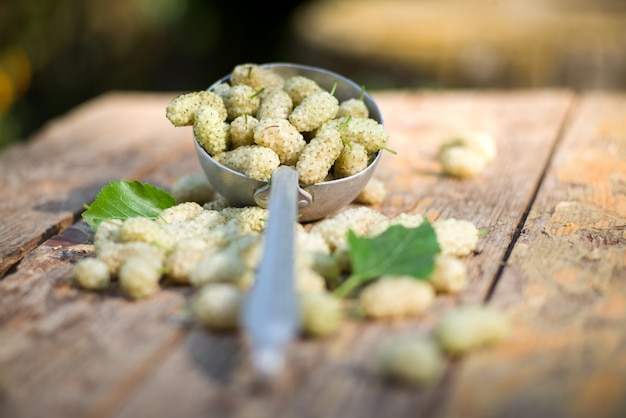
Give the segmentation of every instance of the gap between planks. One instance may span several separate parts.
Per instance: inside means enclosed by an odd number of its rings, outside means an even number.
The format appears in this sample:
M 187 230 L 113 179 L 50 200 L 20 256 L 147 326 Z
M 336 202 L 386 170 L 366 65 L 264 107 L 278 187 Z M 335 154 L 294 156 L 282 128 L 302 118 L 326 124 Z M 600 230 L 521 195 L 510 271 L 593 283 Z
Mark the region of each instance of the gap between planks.
M 495 292 L 502 275 L 511 255 L 521 236 L 529 215 L 536 200 L 554 158 L 556 152 L 563 140 L 564 136 L 572 122 L 577 107 L 580 100 L 580 96 L 573 96 L 571 102 L 558 132 L 557 137 L 550 150 L 548 158 L 540 175 L 531 197 L 513 234 L 511 241 L 504 254 L 502 260 L 491 284 L 487 290 L 483 302 L 488 303 Z

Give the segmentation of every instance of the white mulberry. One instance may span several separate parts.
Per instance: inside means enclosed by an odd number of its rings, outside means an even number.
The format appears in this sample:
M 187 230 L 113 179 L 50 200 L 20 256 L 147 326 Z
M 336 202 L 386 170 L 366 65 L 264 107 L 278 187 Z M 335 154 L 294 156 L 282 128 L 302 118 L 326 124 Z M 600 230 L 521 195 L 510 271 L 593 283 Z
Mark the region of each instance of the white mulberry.
M 467 269 L 463 261 L 456 257 L 450 255 L 438 254 L 435 258 L 435 264 L 434 269 L 428 280 L 437 292 L 446 293 L 457 293 L 463 290 L 467 285 Z
M 378 366 L 382 375 L 390 379 L 407 385 L 420 387 L 434 383 L 441 377 L 445 366 L 445 360 L 436 342 L 429 338 L 417 336 L 401 336 L 386 342 L 378 351 Z
M 355 199 L 356 203 L 371 205 L 379 204 L 383 202 L 386 196 L 387 190 L 384 182 L 377 178 L 371 178 Z
M 352 116 L 360 117 L 365 118 L 369 117 L 369 111 L 363 100 L 354 98 L 340 102 L 338 110 L 337 117 Z
M 204 210 L 202 206 L 195 202 L 184 202 L 176 205 L 163 210 L 159 216 L 156 221 L 160 223 L 164 224 L 183 221 L 188 221 L 192 219 Z
M 78 261 L 74 266 L 71 274 L 74 281 L 77 285 L 84 289 L 91 290 L 102 290 L 107 288 L 110 284 L 110 273 L 107 264 L 103 261 L 97 258 L 86 258 Z
M 240 115 L 231 122 L 230 133 L 231 146 L 233 149 L 241 146 L 254 144 L 254 131 L 259 121 L 254 117 L 250 115 Z
M 474 350 L 501 342 L 506 339 L 510 331 L 508 319 L 503 313 L 491 307 L 481 305 L 457 307 L 445 313 L 439 320 L 435 327 L 434 332 L 438 342 L 444 351 L 452 355 L 462 355 Z
M 189 275 L 189 281 L 192 285 L 197 287 L 212 283 L 228 283 L 240 287 L 244 287 L 241 282 L 247 271 L 246 265 L 239 260 L 234 254 L 224 251 L 219 251 L 205 257 L 192 269 Z
M 244 64 L 240 64 L 234 67 L 230 76 L 230 81 L 232 85 L 244 84 L 252 87 L 256 91 L 264 87 L 282 87 L 285 82 L 284 78 L 275 72 L 270 68 L 266 68 L 253 63 L 246 63 Z
M 368 155 L 376 152 L 383 148 L 388 141 L 388 134 L 383 125 L 373 119 L 369 118 L 358 117 L 350 116 L 346 123 L 346 118 L 341 118 L 337 119 L 338 123 L 342 126 L 340 130 L 344 142 L 355 144 L 355 143 L 363 145 Z
M 136 241 L 145 242 L 167 250 L 171 249 L 174 243 L 173 239 L 165 229 L 158 223 L 151 219 L 143 217 L 134 217 L 125 219 L 120 229 L 120 238 L 122 242 L 131 242 Z
M 193 125 L 193 131 L 196 139 L 201 146 L 211 155 L 215 155 L 228 149 L 230 142 L 230 125 L 222 120 L 217 111 L 212 106 L 201 106 L 197 111 L 195 117 L 195 121 Z
M 208 105 L 215 109 L 222 121 L 226 120 L 227 112 L 223 100 L 216 93 L 209 91 L 198 91 L 181 95 L 172 100 L 166 108 L 166 116 L 174 126 L 184 126 L 193 125 L 195 118 L 195 114 L 199 107 Z
M 309 232 L 311 234 L 319 234 L 327 244 L 331 252 L 346 245 L 347 241 L 347 234 L 348 230 L 352 230 L 357 236 L 369 236 L 373 230 L 380 231 L 380 224 L 386 225 L 389 219 L 383 214 L 369 207 L 361 206 L 362 207 L 349 208 L 343 211 L 331 218 L 327 218 L 314 225 Z
M 164 259 L 166 253 L 164 249 L 145 242 L 136 241 L 122 243 L 110 242 L 101 246 L 99 250 L 96 254 L 96 257 L 106 263 L 112 276 L 117 276 L 121 267 L 130 257 L 137 256 L 143 256 L 146 258 L 151 258 L 160 262 Z
M 269 148 L 257 145 L 250 145 L 248 146 L 242 146 L 230 151 L 219 154 L 214 157 L 216 161 L 251 178 L 264 181 L 271 177 L 272 172 L 281 164 L 280 159 L 276 152 Z
M 473 252 L 476 248 L 479 236 L 479 232 L 472 222 L 465 220 L 451 218 L 449 219 L 440 219 L 435 221 L 432 225 L 435 231 L 442 254 L 454 255 L 460 257 L 468 255 Z
M 331 128 L 321 128 L 317 133 L 315 137 L 309 141 L 304 148 L 296 164 L 296 169 L 299 174 L 299 181 L 305 184 L 314 184 L 323 181 L 328 175 L 330 169 L 340 154 L 343 147 L 341 136 L 338 130 Z
M 348 177 L 361 172 L 366 169 L 369 163 L 367 151 L 363 145 L 359 143 L 349 143 L 343 146 L 342 150 L 335 163 L 333 170 L 333 175 L 338 178 Z
M 190 275 L 194 268 L 205 258 L 209 255 L 217 251 L 216 247 L 208 244 L 204 241 L 199 239 L 190 239 L 181 241 L 177 245 L 167 256 L 165 260 L 164 269 L 169 279 L 176 283 L 182 284 L 186 284 L 190 283 Z
M 259 120 L 269 118 L 287 119 L 293 108 L 293 101 L 287 92 L 279 88 L 269 88 L 262 92 L 260 96 L 261 101 L 257 110 L 256 116 Z
M 295 165 L 306 144 L 306 142 L 300 132 L 285 119 L 264 119 L 259 122 L 254 131 L 254 140 L 257 145 L 263 146 L 272 149 L 278 156 L 282 165 Z
M 407 228 L 417 228 L 423 223 L 424 219 L 422 215 L 417 213 L 413 214 L 405 213 L 401 213 L 394 216 L 390 219 L 390 225 L 401 225 Z
M 300 132 L 311 132 L 321 127 L 326 122 L 336 117 L 339 105 L 337 98 L 325 91 L 321 91 L 310 95 L 304 98 L 301 103 L 296 106 L 290 114 L 288 118 L 292 125 Z
M 203 326 L 211 330 L 218 331 L 229 331 L 236 330 L 239 326 L 239 318 L 243 300 L 243 296 L 240 290 L 234 286 L 222 283 L 212 283 L 204 286 L 193 295 L 191 303 L 191 311 L 198 322 Z
M 411 277 L 403 276 L 383 276 L 373 283 L 364 288 L 359 295 L 359 306 L 364 315 L 370 318 L 377 319 L 391 319 L 422 314 L 433 302 L 435 295 L 434 290 L 430 284 Z
M 119 271 L 119 282 L 124 293 L 134 299 L 141 299 L 156 293 L 160 288 L 159 283 L 162 273 L 162 260 L 143 254 L 129 257 L 122 265 Z
M 339 299 L 326 292 L 304 292 L 299 295 L 301 326 L 304 334 L 312 337 L 319 338 L 330 336 L 337 331 L 344 317 L 343 307 Z
M 245 207 L 229 207 L 219 211 L 226 221 L 235 221 L 240 225 L 243 233 L 252 232 L 261 232 L 265 229 L 266 221 L 268 217 L 268 210 L 257 206 L 249 206 Z
M 124 220 L 116 219 L 105 219 L 99 224 L 97 229 L 95 232 L 93 241 L 94 243 L 94 250 L 96 255 L 100 253 L 102 249 L 110 244 L 110 243 L 121 242 L 120 234 L 121 226 Z
M 320 292 L 325 290 L 326 286 L 326 282 L 324 277 L 319 273 L 311 268 L 303 268 L 296 271 L 295 283 L 295 287 L 298 292 Z
M 497 153 L 497 149 L 496 144 L 492 136 L 484 132 L 475 131 L 473 132 L 467 132 L 453 137 L 445 141 L 444 142 L 441 147 L 442 149 L 459 146 L 469 148 L 474 150 L 484 157 L 487 162 L 493 161 Z
M 257 93 L 251 86 L 241 84 L 243 85 L 236 85 L 232 86 L 224 98 L 224 103 L 228 113 L 228 120 L 231 121 L 236 118 L 243 115 L 250 115 L 255 116 L 260 103 L 260 99 L 257 94 Z
M 307 77 L 299 75 L 295 75 L 287 79 L 284 84 L 283 89 L 291 98 L 294 106 L 298 105 L 307 97 L 315 93 L 323 91 L 323 89 L 313 80 Z
M 439 159 L 443 172 L 454 177 L 463 178 L 470 178 L 475 177 L 481 173 L 486 167 L 487 161 L 479 151 L 468 147 L 460 146 L 451 146 L 442 149 L 439 154 Z

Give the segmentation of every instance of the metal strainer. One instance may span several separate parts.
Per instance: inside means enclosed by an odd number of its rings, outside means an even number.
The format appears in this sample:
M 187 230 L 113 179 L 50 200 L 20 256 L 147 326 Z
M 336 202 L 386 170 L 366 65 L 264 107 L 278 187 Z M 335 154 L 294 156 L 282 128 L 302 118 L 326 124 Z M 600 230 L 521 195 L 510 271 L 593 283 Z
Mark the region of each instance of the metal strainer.
M 196 148 L 200 163 L 209 180 L 217 192 L 225 198 L 231 205 L 240 207 L 257 205 L 268 209 L 269 215 L 265 232 L 263 254 L 254 285 L 247 296 L 242 319 L 243 325 L 250 343 L 252 364 L 262 375 L 272 376 L 282 370 L 284 362 L 284 348 L 299 331 L 299 312 L 295 288 L 294 247 L 295 223 L 317 220 L 335 213 L 353 201 L 370 179 L 380 158 L 380 151 L 365 170 L 353 176 L 309 185 L 299 185 L 297 172 L 292 167 L 282 166 L 273 172 L 270 183 L 253 179 L 217 163 L 196 140 Z M 334 94 L 339 101 L 360 97 L 361 87 L 349 79 L 328 70 L 309 66 L 287 63 L 271 63 L 261 65 L 271 69 L 286 79 L 294 75 L 301 75 L 314 80 L 323 88 L 330 91 L 337 82 Z M 369 111 L 370 117 L 382 124 L 382 116 L 377 106 L 369 94 L 365 93 L 363 99 Z M 212 85 L 209 90 L 221 83 L 230 81 L 229 74 Z

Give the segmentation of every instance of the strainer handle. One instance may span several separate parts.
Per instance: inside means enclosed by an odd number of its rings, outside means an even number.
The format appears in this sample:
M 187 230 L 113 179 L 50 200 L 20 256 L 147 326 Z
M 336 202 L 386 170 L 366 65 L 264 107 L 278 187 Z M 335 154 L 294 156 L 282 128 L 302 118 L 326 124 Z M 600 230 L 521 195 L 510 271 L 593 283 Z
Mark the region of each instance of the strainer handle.
M 297 208 L 298 174 L 292 167 L 281 166 L 272 173 L 268 210 L 269 214 L 265 231 L 264 248 L 255 283 L 248 294 L 243 313 L 243 324 L 250 346 L 251 363 L 260 374 L 270 377 L 279 373 L 284 367 L 284 352 L 288 343 L 294 339 L 299 330 L 299 312 L 294 280 L 295 276 L 295 260 L 294 243 Z

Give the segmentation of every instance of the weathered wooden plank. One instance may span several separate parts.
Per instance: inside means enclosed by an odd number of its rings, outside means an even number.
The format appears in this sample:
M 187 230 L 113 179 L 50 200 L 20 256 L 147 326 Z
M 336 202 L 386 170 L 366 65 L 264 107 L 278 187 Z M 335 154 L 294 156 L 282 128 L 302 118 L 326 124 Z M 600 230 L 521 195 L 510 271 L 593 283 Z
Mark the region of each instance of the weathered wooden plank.
M 626 415 L 626 94 L 590 93 L 583 96 L 572 117 L 524 228 L 490 302 L 507 308 L 516 324 L 511 341 L 500 349 L 472 357 L 463 362 L 447 416 L 486 417 L 504 416 L 597 417 L 622 417 Z
M 48 239 L 28 254 L 0 283 L 0 416 L 77 416 L 85 414 L 106 415 L 108 407 L 123 401 L 182 334 L 185 323 L 179 320 L 189 289 L 171 288 L 149 301 L 135 304 L 124 298 L 119 290 L 97 295 L 78 290 L 71 285 L 68 275 L 72 262 L 91 253 L 91 231 L 81 222 Z M 24 148 L 2 156 L 8 162 L 17 154 L 30 161 L 54 150 L 56 159 L 38 173 L 24 173 L 10 178 L 12 191 L 20 200 L 4 207 L 14 221 L 17 213 L 26 212 L 35 237 L 43 228 L 53 235 L 58 217 L 69 217 L 70 223 L 85 203 L 89 203 L 105 182 L 122 178 L 138 178 L 165 187 L 197 165 L 190 130 L 178 130 L 159 121 L 165 119 L 163 110 L 170 95 L 140 95 L 124 94 L 100 98 L 55 123 Z M 47 199 L 60 199 L 68 195 L 75 196 L 50 217 L 33 217 L 27 197 L 35 199 L 37 190 Z M 94 184 L 78 198 L 75 184 Z M 65 182 L 51 183 L 44 189 L 46 173 Z M 10 239 L 1 243 L 3 250 L 17 244 Z M 16 191 L 21 187 L 28 196 L 20 197 Z M 28 237 L 29 231 L 18 231 Z M 83 145 L 77 152 L 76 143 Z
M 489 227 L 491 232 L 482 238 L 479 253 L 467 260 L 472 278 L 471 288 L 459 298 L 443 298 L 423 319 L 392 324 L 347 323 L 336 337 L 324 342 L 298 342 L 292 348 L 289 360 L 293 370 L 286 383 L 268 394 L 257 394 L 241 383 L 245 372 L 242 348 L 232 337 L 208 336 L 197 330 L 187 336 L 184 343 L 176 347 L 155 374 L 119 412 L 120 417 L 156 414 L 186 416 L 208 415 L 241 417 L 254 416 L 427 416 L 437 411 L 448 392 L 447 380 L 439 387 L 416 391 L 390 386 L 373 375 L 372 360 L 379 343 L 393 335 L 409 332 L 427 332 L 440 312 L 452 303 L 481 301 L 485 297 L 518 224 L 529 206 L 570 104 L 571 96 L 568 92 L 488 93 L 465 93 L 443 94 L 393 92 L 376 94 L 392 139 L 390 146 L 398 151 L 398 156 L 385 155 L 377 175 L 389 184 L 389 197 L 379 209 L 389 215 L 401 212 L 420 212 L 432 219 L 453 216 L 471 220 L 481 227 Z M 479 178 L 467 181 L 452 180 L 441 176 L 436 157 L 438 146 L 455 129 L 483 128 L 493 133 L 500 149 L 498 158 Z M 215 344 L 224 344 L 234 352 L 229 356 L 216 352 Z M 185 387 L 183 395 L 172 389 L 173 382 Z
M 170 289 L 143 303 L 133 303 L 125 299 L 120 291 L 115 289 L 103 294 L 88 293 L 73 287 L 68 276 L 72 262 L 92 252 L 92 245 L 84 243 L 89 231 L 83 223 L 83 230 L 73 227 L 47 241 L 25 257 L 15 272 L 7 276 L 0 284 L 2 303 L 0 310 L 0 416 L 77 416 L 98 406 L 101 399 L 124 397 L 162 355 L 162 350 L 179 338 L 182 328 L 176 320 L 184 306 L 184 289 Z
M 164 110 L 167 103 L 175 94 L 116 94 L 112 93 L 96 99 L 48 125 L 26 144 L 9 149 L 0 154 L 0 188 L 4 197 L 0 202 L 0 278 L 26 254 L 47 239 L 72 224 L 84 205 L 92 201 L 102 186 L 112 180 L 138 178 L 175 156 L 192 149 L 191 132 L 184 129 L 174 129 L 165 117 Z
M 480 240 L 478 254 L 467 260 L 473 285 L 462 295 L 463 302 L 477 302 L 484 298 L 514 233 L 530 203 L 537 188 L 572 98 L 569 93 L 554 91 L 529 91 L 513 93 L 468 92 L 464 94 L 436 93 L 416 97 L 409 94 L 394 93 L 376 97 L 384 109 L 385 121 L 392 127 L 392 147 L 398 147 L 402 152 L 384 159 L 381 174 L 390 185 L 391 191 L 383 209 L 387 213 L 406 211 L 426 214 L 430 219 L 455 217 L 470 220 L 480 228 L 488 228 L 490 232 Z M 473 129 L 481 129 L 492 134 L 498 145 L 498 156 L 479 177 L 469 180 L 456 180 L 442 176 L 436 157 L 441 141 L 456 133 Z

